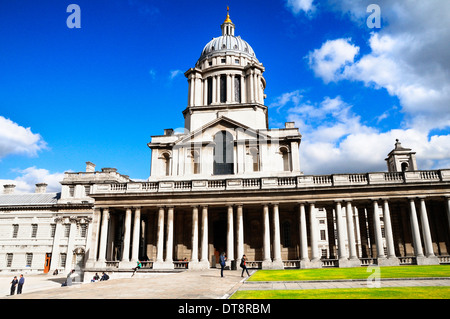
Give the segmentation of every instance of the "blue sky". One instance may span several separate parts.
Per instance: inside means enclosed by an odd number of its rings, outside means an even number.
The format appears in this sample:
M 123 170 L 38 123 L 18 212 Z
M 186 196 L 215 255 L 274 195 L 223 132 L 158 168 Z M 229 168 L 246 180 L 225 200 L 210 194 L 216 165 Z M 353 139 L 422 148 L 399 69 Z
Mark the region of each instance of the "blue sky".
M 86 160 L 95 163 L 97 168 L 114 167 L 131 178 L 144 179 L 150 175 L 150 149 L 146 146 L 152 135 L 161 135 L 165 128 L 181 128 L 184 124 L 182 113 L 186 106 L 188 85 L 183 73 L 193 67 L 206 43 L 221 34 L 220 27 L 229 5 L 231 20 L 236 24 L 236 33 L 249 43 L 266 69 L 264 76 L 267 82 L 265 103 L 269 108 L 270 128 L 282 127 L 286 121 L 294 121 L 303 135 L 300 151 L 301 170 L 306 174 L 386 171 L 385 158 L 397 139 L 417 152 L 419 169 L 450 168 L 450 0 L 417 1 L 283 0 L 261 1 L 175 1 L 127 0 L 117 1 L 5 0 L 0 3 L 0 184 L 15 183 L 18 191 L 32 191 L 36 182 L 48 182 L 50 190 L 57 190 L 64 171 L 84 171 Z M 80 7 L 81 28 L 68 28 L 66 21 L 70 14 L 66 9 L 72 2 Z M 381 9 L 381 28 L 369 28 L 367 6 L 374 3 Z

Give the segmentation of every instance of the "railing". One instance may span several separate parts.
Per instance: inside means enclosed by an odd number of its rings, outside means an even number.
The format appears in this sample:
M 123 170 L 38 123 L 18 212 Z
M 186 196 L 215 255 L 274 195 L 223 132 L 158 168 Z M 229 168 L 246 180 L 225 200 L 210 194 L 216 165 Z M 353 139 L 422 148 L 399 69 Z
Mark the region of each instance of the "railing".
M 450 169 L 445 170 L 425 171 L 387 172 L 360 174 L 307 175 L 275 177 L 241 178 L 238 177 L 219 179 L 189 180 L 173 181 L 168 180 L 158 181 L 100 184 L 94 184 L 91 194 L 120 193 L 159 192 L 167 192 L 220 190 L 272 189 L 283 188 L 298 188 L 296 189 L 348 186 L 356 185 L 361 186 L 369 185 L 400 184 L 432 182 L 450 182 Z
M 417 264 L 416 257 L 411 256 L 409 257 L 398 257 L 400 265 L 415 265 Z
M 174 268 L 177 269 L 188 269 L 189 262 L 185 261 L 174 261 L 173 264 L 174 264 Z
M 442 264 L 450 264 L 450 256 L 438 256 L 439 263 Z
M 106 261 L 106 267 L 109 268 L 119 268 L 119 261 Z
M 359 257 L 361 266 L 368 266 L 377 265 L 378 263 L 377 258 L 360 258 Z
M 339 262 L 338 259 L 322 259 L 322 267 L 324 268 L 337 267 L 339 266 Z
M 300 268 L 300 260 L 283 260 L 283 264 L 285 269 L 292 268 Z
M 247 268 L 252 269 L 262 269 L 262 261 L 246 261 L 246 264 Z

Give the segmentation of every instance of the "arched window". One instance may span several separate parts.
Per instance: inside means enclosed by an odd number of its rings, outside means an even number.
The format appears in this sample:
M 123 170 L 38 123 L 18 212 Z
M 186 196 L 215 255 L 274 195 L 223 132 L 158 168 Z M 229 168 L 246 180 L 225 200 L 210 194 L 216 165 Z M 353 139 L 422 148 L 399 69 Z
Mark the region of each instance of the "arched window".
M 409 166 L 407 162 L 402 162 L 401 164 L 401 168 L 402 172 L 403 172 L 407 171 Z
M 283 171 L 289 171 L 291 170 L 290 159 L 289 150 L 287 147 L 283 146 L 284 147 L 280 147 L 280 152 L 282 157 L 283 167 Z
M 168 153 L 163 153 L 162 156 L 162 158 L 164 162 L 165 175 L 168 176 L 170 175 L 170 154 Z
M 214 158 L 213 169 L 214 175 L 234 174 L 234 156 L 233 151 L 234 147 L 233 142 L 233 137 L 230 132 L 223 131 L 219 131 L 214 137 Z
M 195 174 L 199 174 L 200 172 L 200 171 L 199 152 L 195 150 L 190 151 L 191 163 L 192 173 Z

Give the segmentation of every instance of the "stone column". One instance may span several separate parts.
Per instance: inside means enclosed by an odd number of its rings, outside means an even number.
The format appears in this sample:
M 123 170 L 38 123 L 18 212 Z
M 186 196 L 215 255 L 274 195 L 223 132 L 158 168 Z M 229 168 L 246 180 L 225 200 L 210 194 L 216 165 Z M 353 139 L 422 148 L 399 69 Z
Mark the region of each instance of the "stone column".
M 231 270 L 231 261 L 235 259 L 234 256 L 234 227 L 233 223 L 234 219 L 233 212 L 233 206 L 229 205 L 228 207 L 227 216 L 227 264 L 230 268 Z
M 131 208 L 126 208 L 125 219 L 124 239 L 123 248 L 122 258 L 121 261 L 127 263 L 129 262 L 130 242 L 131 232 L 131 218 L 132 212 Z
M 299 208 L 299 219 L 300 225 L 299 229 L 300 239 L 300 254 L 301 262 L 304 262 L 309 261 L 308 256 L 307 234 L 307 229 L 305 211 L 305 205 L 304 203 L 300 203 Z
M 238 204 L 237 209 L 237 246 L 236 264 L 238 264 L 238 262 L 242 257 L 244 253 L 244 234 L 243 213 L 243 206 Z
M 70 224 L 69 238 L 68 241 L 67 250 L 66 257 L 67 255 L 66 261 L 65 273 L 69 272 L 72 268 L 73 255 L 75 235 L 76 235 L 77 224 L 77 220 L 74 216 L 69 218 Z
M 263 207 L 263 268 L 271 268 L 272 260 L 271 262 L 270 253 L 270 235 L 269 214 L 269 208 L 267 204 L 264 204 Z
M 273 224 L 274 230 L 273 237 L 273 259 L 272 268 L 277 269 L 284 269 L 284 267 L 281 256 L 280 230 L 279 213 L 279 205 L 274 203 L 273 208 Z
M 134 223 L 133 229 L 132 250 L 131 262 L 135 263 L 137 262 L 139 258 L 139 252 L 141 224 L 141 209 L 142 208 L 139 207 L 135 208 Z
M 434 257 L 435 255 L 433 251 L 433 248 L 431 235 L 430 230 L 427 213 L 425 202 L 424 198 L 420 198 L 420 209 L 421 223 L 423 232 L 424 240 L 425 256 L 428 257 Z
M 103 209 L 101 228 L 99 255 L 98 260 L 101 264 L 106 262 L 106 254 L 108 229 L 110 216 L 108 207 Z
M 314 263 L 320 263 L 320 258 L 318 246 L 318 242 L 319 236 L 317 219 L 316 214 L 315 204 L 314 203 L 310 203 L 310 229 L 311 251 L 311 262 Z
M 386 257 L 384 251 L 382 236 L 381 224 L 380 219 L 378 202 L 375 199 L 373 202 L 373 210 L 374 230 L 375 238 L 377 253 L 377 257 L 378 259 L 382 259 Z
M 201 262 L 204 266 L 209 268 L 208 251 L 208 207 L 203 205 L 202 210 L 202 228 L 201 249 L 201 257 L 200 264 Z
M 414 199 L 410 197 L 409 201 L 410 207 L 410 217 L 412 234 L 413 240 L 414 250 L 416 258 L 424 257 L 421 242 L 421 240 L 419 228 Z
M 167 219 L 167 228 L 166 249 L 166 256 L 165 261 L 168 265 L 169 267 L 172 266 L 173 268 L 173 230 L 174 214 L 174 210 L 173 206 L 168 208 Z
M 346 210 L 347 232 L 348 241 L 349 253 L 349 259 L 352 260 L 358 260 L 356 248 L 355 231 L 353 220 L 353 210 L 351 201 L 347 201 L 346 206 Z
M 192 207 L 192 248 L 191 263 L 197 263 L 198 261 L 198 208 L 199 207 L 196 206 Z
M 100 232 L 101 211 L 98 207 L 94 208 L 92 223 L 89 228 L 88 234 L 87 245 L 86 250 L 88 255 L 88 259 L 86 263 L 86 268 L 93 267 L 97 259 L 98 249 L 98 243 Z M 55 256 L 52 251 L 52 259 L 54 255 Z M 53 270 L 52 268 L 49 270 Z M 55 234 L 56 237 L 56 231 Z
M 342 214 L 341 202 L 340 201 L 336 201 L 336 210 L 335 208 L 336 214 L 337 233 L 338 239 L 338 256 L 340 263 L 341 261 L 342 260 L 346 260 L 348 257 L 347 251 L 345 245 L 345 237 L 343 221 Z
M 397 259 L 395 255 L 395 251 L 393 235 L 392 228 L 390 213 L 389 204 L 387 199 L 386 198 L 383 202 L 384 227 L 387 247 L 387 258 L 390 259 Z
M 163 249 L 164 243 L 163 245 L 164 231 L 164 208 L 160 206 L 158 216 L 158 223 L 157 244 L 157 252 L 156 263 L 162 263 L 163 261 Z
M 60 246 L 61 236 L 63 228 L 63 224 L 64 218 L 60 217 L 56 217 L 54 221 L 55 221 L 56 225 L 55 226 L 55 232 L 53 241 L 52 252 L 52 258 L 50 267 L 50 271 L 53 271 L 58 268 L 59 264 L 60 254 Z M 96 255 L 90 253 L 90 257 L 92 255 L 93 262 Z M 94 212 L 94 217 L 95 215 L 95 211 L 99 211 L 98 210 L 97 208 Z

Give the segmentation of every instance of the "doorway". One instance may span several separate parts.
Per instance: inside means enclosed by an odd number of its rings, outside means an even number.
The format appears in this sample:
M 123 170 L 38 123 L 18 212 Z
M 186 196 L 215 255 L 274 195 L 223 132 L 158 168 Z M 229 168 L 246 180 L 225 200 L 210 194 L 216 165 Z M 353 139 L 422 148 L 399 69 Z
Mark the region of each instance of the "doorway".
M 44 271 L 42 272 L 47 273 L 48 273 L 50 269 L 51 261 L 51 255 L 53 254 L 49 253 L 46 253 L 45 258 Z

